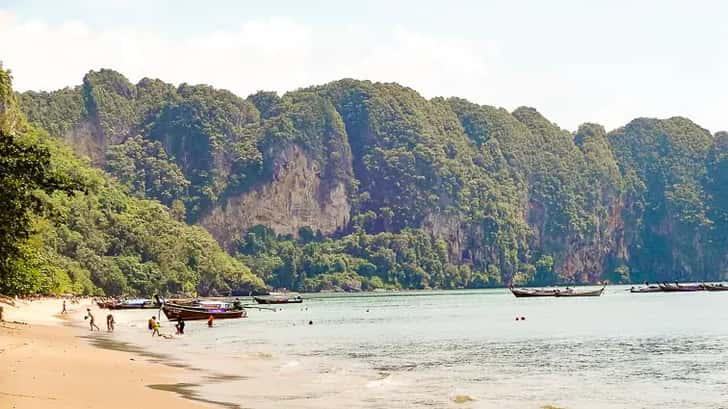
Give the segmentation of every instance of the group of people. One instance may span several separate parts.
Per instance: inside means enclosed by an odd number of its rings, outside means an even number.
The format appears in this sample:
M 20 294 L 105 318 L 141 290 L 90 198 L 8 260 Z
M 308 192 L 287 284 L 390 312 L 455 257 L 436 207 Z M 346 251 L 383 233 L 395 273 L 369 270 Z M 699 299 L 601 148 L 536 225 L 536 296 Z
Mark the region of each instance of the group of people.
M 160 330 L 161 324 L 159 320 L 158 320 L 156 316 L 152 316 L 148 323 L 148 329 L 152 331 L 152 336 L 161 336 Z M 176 335 L 184 335 L 184 331 L 186 323 L 182 318 L 178 318 L 177 322 L 175 326 L 176 330 Z
M 163 336 L 160 332 L 161 324 L 155 315 L 148 320 L 148 329 L 152 332 L 152 336 Z M 95 317 L 89 308 L 87 308 L 87 312 L 84 318 L 89 320 L 90 331 L 96 330 L 100 332 L 100 328 L 95 324 Z M 186 323 L 182 318 L 178 318 L 175 326 L 176 330 L 176 335 L 184 335 Z M 108 314 L 106 318 L 107 324 L 107 331 L 110 332 L 114 331 L 115 320 L 113 314 Z M 214 318 L 211 314 L 207 321 L 209 327 L 213 327 Z M 63 304 L 62 314 L 68 313 L 66 306 L 66 302 L 64 299 Z
M 148 329 L 152 331 L 152 336 L 161 336 L 160 330 L 161 324 L 156 316 L 152 316 L 148 323 Z M 84 319 L 89 319 L 90 332 L 95 330 L 100 331 L 100 329 L 95 322 L 95 317 L 89 308 L 87 308 L 87 313 Z M 175 326 L 176 330 L 176 335 L 183 335 L 186 324 L 182 318 L 178 318 L 177 322 Z M 106 318 L 107 324 L 107 332 L 113 332 L 115 321 L 113 314 L 108 314 Z M 63 303 L 62 315 L 67 313 L 65 300 Z M 208 324 L 211 328 L 212 326 L 213 319 L 211 315 L 208 320 Z
M 83 319 L 89 319 L 90 332 L 95 330 L 100 331 L 100 329 L 95 323 L 95 317 L 92 312 L 90 308 L 87 308 L 87 314 Z M 115 320 L 113 314 L 108 314 L 106 318 L 107 328 L 107 332 L 114 332 Z M 62 314 L 67 313 L 65 300 L 64 302 Z

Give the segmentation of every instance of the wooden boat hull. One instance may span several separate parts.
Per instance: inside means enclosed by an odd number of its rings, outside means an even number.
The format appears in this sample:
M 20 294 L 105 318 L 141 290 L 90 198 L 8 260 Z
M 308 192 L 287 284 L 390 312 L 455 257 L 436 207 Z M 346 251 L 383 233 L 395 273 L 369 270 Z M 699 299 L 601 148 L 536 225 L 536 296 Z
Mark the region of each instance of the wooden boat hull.
M 169 320 L 176 320 L 180 318 L 184 320 L 205 320 L 212 315 L 214 319 L 223 319 L 244 318 L 248 316 L 244 309 L 238 310 L 207 310 L 203 308 L 198 308 L 178 306 L 163 305 L 162 310 Z
M 296 298 L 290 299 L 288 298 L 284 299 L 280 299 L 260 297 L 254 297 L 255 301 L 259 304 L 285 304 L 302 303 L 304 299 L 300 298 Z
M 728 286 L 718 285 L 704 285 L 705 290 L 708 291 L 728 291 Z

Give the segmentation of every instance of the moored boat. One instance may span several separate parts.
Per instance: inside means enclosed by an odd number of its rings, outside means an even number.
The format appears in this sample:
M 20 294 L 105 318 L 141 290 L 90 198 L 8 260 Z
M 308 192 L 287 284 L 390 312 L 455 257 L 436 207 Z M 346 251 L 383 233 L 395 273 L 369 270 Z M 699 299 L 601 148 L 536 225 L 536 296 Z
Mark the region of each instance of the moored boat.
M 707 291 L 728 291 L 728 286 L 727 286 L 722 283 L 718 283 L 720 284 L 703 284 L 704 289 Z
M 524 297 L 577 297 L 600 296 L 603 292 L 606 286 L 605 284 L 602 288 L 593 290 L 586 290 L 580 291 L 570 287 L 563 289 L 519 289 L 511 287 L 509 288 L 513 295 L 519 298 Z
M 651 285 L 647 283 L 646 282 L 644 287 L 631 287 L 630 289 L 630 293 L 652 293 L 663 292 L 663 289 L 658 285 Z
M 186 320 L 202 320 L 207 319 L 211 316 L 215 319 L 220 319 L 243 318 L 247 317 L 247 312 L 239 302 L 230 303 L 226 302 L 210 301 L 195 301 L 185 305 L 167 302 L 162 303 L 162 310 L 169 320 L 175 320 L 179 318 Z
M 100 300 L 96 302 L 97 306 L 102 309 L 106 309 L 117 302 L 116 300 Z
M 259 304 L 281 304 L 298 303 L 302 303 L 303 299 L 298 295 L 294 297 L 290 297 L 283 295 L 270 295 L 266 296 L 257 296 L 253 298 Z
M 107 304 L 106 308 L 113 310 L 128 309 L 159 309 L 161 305 L 149 299 L 131 299 L 127 300 L 123 300 L 114 302 Z
M 677 283 L 673 284 L 664 283 L 659 285 L 663 292 L 690 292 L 701 291 L 706 290 L 702 284 L 681 284 Z
M 224 310 L 226 309 L 217 310 L 193 307 L 189 307 L 170 304 L 166 304 L 161 308 L 169 320 L 175 320 L 179 318 L 186 320 L 203 320 L 207 319 L 211 316 L 216 319 L 244 318 L 248 316 L 244 309 L 234 310 Z

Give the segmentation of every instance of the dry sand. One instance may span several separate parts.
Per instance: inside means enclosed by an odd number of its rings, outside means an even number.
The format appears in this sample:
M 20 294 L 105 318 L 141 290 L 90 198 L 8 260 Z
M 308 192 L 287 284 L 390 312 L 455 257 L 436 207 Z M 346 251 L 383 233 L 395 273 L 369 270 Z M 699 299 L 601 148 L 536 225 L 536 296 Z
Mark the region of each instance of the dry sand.
M 5 322 L 0 323 L 0 409 L 76 409 L 87 408 L 122 409 L 159 407 L 180 409 L 205 408 L 210 406 L 184 399 L 173 393 L 151 389 L 148 385 L 172 385 L 184 375 L 184 370 L 149 361 L 132 353 L 108 350 L 93 347 L 80 337 L 89 334 L 89 330 L 76 326 L 64 325 L 64 320 L 56 315 L 60 312 L 62 303 L 59 299 L 18 304 L 17 308 L 2 304 Z M 69 304 L 68 308 L 75 309 L 67 316 L 81 323 L 86 305 Z M 105 314 L 95 311 L 97 324 L 105 330 Z M 29 325 L 13 324 L 8 321 L 23 321 Z

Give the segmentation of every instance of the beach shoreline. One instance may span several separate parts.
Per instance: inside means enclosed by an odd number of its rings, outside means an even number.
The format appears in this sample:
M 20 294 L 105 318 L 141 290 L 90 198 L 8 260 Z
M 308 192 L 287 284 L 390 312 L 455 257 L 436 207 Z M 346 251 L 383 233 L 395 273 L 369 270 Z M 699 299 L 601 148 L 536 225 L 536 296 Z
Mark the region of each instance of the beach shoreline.
M 210 404 L 192 401 L 195 397 L 184 392 L 181 381 L 190 376 L 186 369 L 173 367 L 133 352 L 95 346 L 83 339 L 87 335 L 106 337 L 102 312 L 94 311 L 98 325 L 102 327 L 102 331 L 92 333 L 82 326 L 85 310 L 90 304 L 68 304 L 69 313 L 61 317 L 62 300 L 47 299 L 33 302 L 19 301 L 15 307 L 3 304 L 5 321 L 0 324 L 0 402 L 1 408 L 26 409 L 42 409 L 52 407 L 56 409 L 101 408 L 107 409 L 160 406 L 187 409 L 210 408 Z

